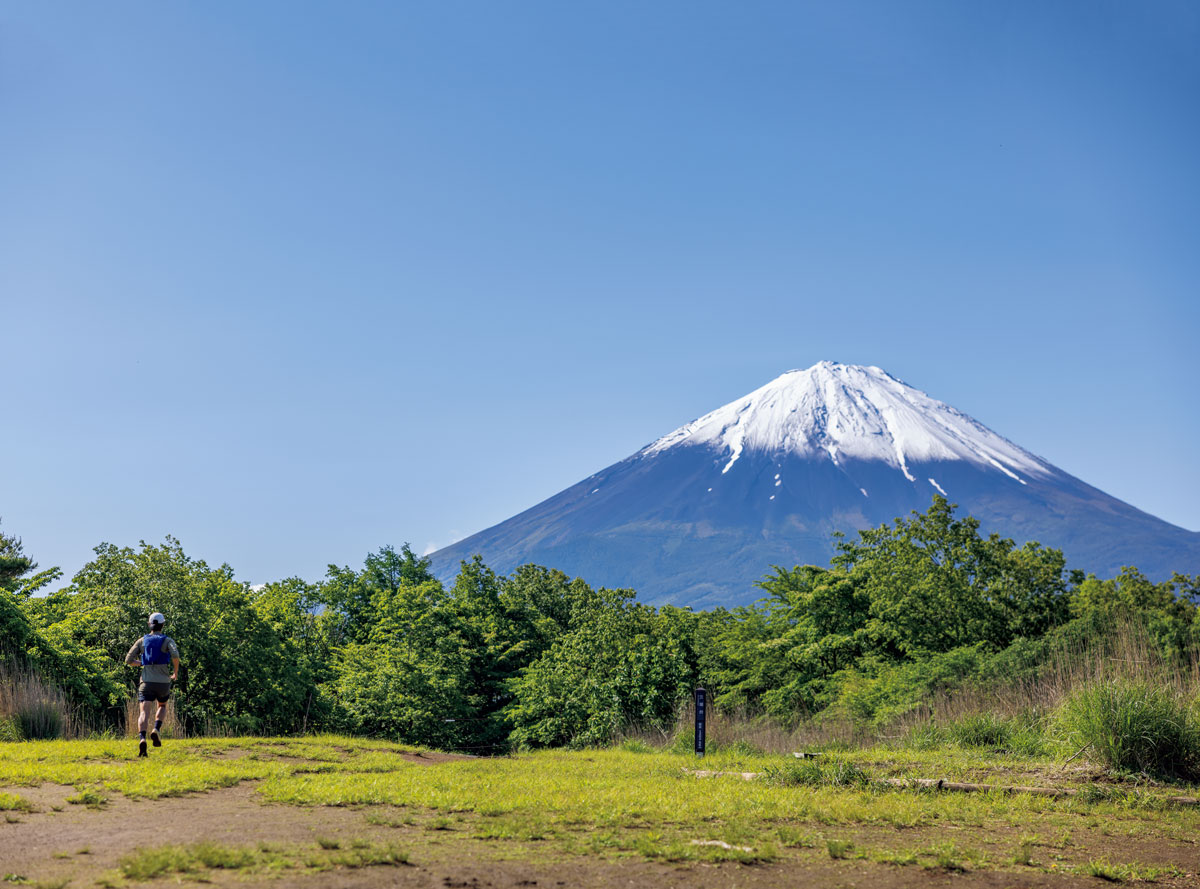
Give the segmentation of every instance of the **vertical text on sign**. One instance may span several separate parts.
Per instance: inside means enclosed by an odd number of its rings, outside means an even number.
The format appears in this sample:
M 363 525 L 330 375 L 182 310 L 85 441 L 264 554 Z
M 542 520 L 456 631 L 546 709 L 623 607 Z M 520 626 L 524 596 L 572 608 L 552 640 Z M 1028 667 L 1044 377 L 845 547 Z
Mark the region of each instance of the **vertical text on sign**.
M 705 754 L 706 732 L 706 690 L 698 687 L 695 691 L 695 727 L 694 731 L 695 745 L 695 753 L 701 756 Z

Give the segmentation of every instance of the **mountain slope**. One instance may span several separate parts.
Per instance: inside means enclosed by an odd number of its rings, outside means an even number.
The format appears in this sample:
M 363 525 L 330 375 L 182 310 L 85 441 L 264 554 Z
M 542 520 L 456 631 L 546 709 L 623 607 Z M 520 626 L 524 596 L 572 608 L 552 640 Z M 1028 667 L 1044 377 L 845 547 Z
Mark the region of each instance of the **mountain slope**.
M 984 531 L 1063 548 L 1071 565 L 1106 576 L 1131 563 L 1155 577 L 1200 569 L 1200 534 L 1178 528 L 1111 497 L 1036 457 L 964 414 L 874 368 L 822 362 L 808 369 L 788 372 L 759 389 L 672 432 L 633 455 L 499 524 L 431 555 L 438 576 L 454 575 L 459 561 L 479 552 L 490 566 L 503 573 L 527 561 L 556 567 L 597 585 L 633 587 L 643 600 L 705 607 L 746 603 L 759 596 L 753 584 L 775 565 L 825 564 L 832 553 L 831 533 L 869 527 L 927 508 L 934 493 L 941 493 L 981 520 Z

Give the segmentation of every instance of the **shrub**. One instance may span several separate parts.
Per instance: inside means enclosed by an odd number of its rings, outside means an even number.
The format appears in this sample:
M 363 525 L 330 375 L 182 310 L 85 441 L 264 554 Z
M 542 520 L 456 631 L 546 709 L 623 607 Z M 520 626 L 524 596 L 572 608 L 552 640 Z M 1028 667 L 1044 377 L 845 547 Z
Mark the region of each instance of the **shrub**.
M 923 657 L 919 660 L 879 667 L 877 674 L 849 668 L 834 675 L 829 686 L 837 693 L 829 711 L 843 713 L 855 720 L 880 726 L 915 709 L 937 689 L 961 687 L 979 672 L 986 659 L 983 644 L 974 644 Z
M 1090 746 L 1096 758 L 1115 770 L 1142 772 L 1152 776 L 1200 781 L 1200 724 L 1191 708 L 1176 691 L 1164 686 L 1118 679 L 1093 684 L 1076 691 L 1066 701 L 1059 712 L 1059 722 L 1073 744 Z

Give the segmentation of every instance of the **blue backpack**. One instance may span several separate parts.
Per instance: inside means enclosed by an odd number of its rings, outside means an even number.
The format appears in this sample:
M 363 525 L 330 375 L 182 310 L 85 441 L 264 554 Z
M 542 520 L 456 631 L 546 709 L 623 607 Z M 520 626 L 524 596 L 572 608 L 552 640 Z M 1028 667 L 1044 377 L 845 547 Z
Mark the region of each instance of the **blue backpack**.
M 143 639 L 143 652 L 141 658 L 142 666 L 153 665 L 165 665 L 170 663 L 170 657 L 165 645 L 167 638 L 164 634 L 146 634 Z

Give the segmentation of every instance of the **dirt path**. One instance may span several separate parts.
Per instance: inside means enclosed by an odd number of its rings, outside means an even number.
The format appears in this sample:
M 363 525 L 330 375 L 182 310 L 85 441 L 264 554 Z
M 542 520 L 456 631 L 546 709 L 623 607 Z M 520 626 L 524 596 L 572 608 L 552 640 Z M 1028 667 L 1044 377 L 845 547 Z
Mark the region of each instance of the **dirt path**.
M 521 848 L 472 839 L 463 833 L 432 832 L 418 825 L 395 827 L 369 824 L 362 809 L 323 807 L 309 808 L 263 803 L 249 782 L 232 788 L 154 801 L 115 798 L 98 810 L 64 803 L 74 789 L 50 785 L 18 790 L 39 809 L 0 826 L 0 878 L 13 873 L 44 885 L 91 886 L 115 869 L 120 858 L 142 847 L 207 842 L 231 846 L 252 846 L 262 843 L 318 848 L 319 838 L 348 845 L 355 840 L 397 844 L 411 851 L 410 864 L 250 877 L 233 872 L 206 872 L 205 879 L 217 885 L 267 884 L 278 887 L 411 887 L 423 889 L 495 889 L 581 887 L 674 889 L 820 887 L 839 889 L 898 889 L 952 886 L 958 889 L 1045 889 L 1104 885 L 1098 878 L 1033 872 L 983 871 L 963 873 L 894 866 L 859 860 L 831 860 L 814 851 L 767 865 L 660 864 L 639 859 L 615 859 L 535 853 L 532 858 Z M 1190 874 L 1161 880 L 1158 886 L 1198 886 L 1200 881 Z M 1182 851 L 1189 864 L 1197 858 L 1196 846 L 1171 848 L 1176 864 Z M 177 885 L 177 876 L 138 885 Z
M 149 801 L 114 797 L 100 810 L 64 803 L 65 798 L 74 793 L 74 788 L 44 785 L 39 788 L 19 788 L 20 794 L 34 803 L 40 811 L 20 816 L 20 823 L 0 823 L 0 874 L 15 873 L 42 879 L 99 874 L 115 867 L 120 857 L 141 847 L 206 841 L 229 845 L 244 845 L 258 843 L 316 843 L 316 838 L 360 831 L 365 825 L 361 813 L 346 809 L 305 808 L 262 804 L 250 782 L 208 793 Z

